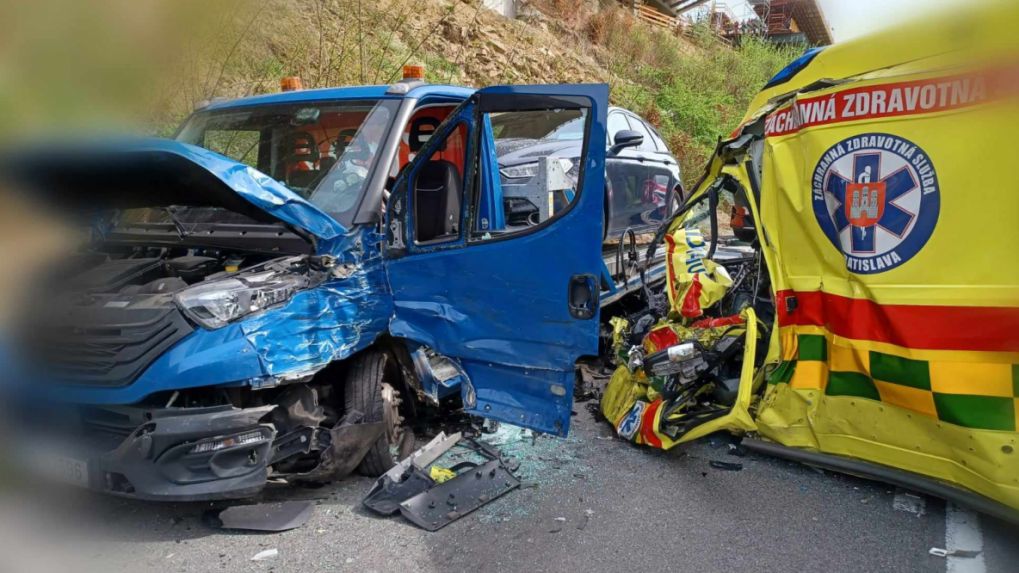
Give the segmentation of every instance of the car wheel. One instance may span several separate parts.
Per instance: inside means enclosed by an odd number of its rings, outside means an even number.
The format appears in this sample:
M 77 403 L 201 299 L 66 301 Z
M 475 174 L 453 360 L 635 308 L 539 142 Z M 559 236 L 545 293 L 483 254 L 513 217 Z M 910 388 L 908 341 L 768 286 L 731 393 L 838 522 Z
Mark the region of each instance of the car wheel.
M 681 206 L 682 202 L 678 194 L 674 192 L 672 197 L 670 206 L 669 217 L 673 216 L 673 215 L 679 211 Z
M 358 466 L 358 472 L 369 477 L 380 476 L 412 453 L 414 445 L 413 431 L 405 425 L 400 406 L 404 399 L 400 394 L 395 362 L 388 353 L 377 349 L 370 349 L 355 356 L 345 374 L 344 395 L 345 412 L 358 411 L 364 414 L 363 422 L 386 422 L 386 432 L 372 447 Z

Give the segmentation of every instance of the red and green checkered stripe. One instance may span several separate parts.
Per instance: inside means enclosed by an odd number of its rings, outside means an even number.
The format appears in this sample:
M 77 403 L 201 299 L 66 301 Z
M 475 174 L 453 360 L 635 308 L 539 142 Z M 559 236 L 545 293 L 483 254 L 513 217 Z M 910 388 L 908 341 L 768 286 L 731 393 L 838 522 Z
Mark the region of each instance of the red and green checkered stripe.
M 1017 431 L 1017 410 L 1019 406 L 1019 365 L 962 365 L 910 359 L 871 350 L 835 349 L 841 352 L 858 353 L 856 361 L 830 361 L 829 345 L 824 335 L 798 334 L 796 338 L 798 349 L 795 359 L 784 360 L 768 379 L 770 384 L 789 383 L 809 372 L 809 376 L 822 379 L 808 381 L 809 387 L 799 380 L 792 386 L 822 388 L 827 396 L 848 396 L 884 402 L 918 412 L 945 422 L 969 428 L 1006 431 Z M 851 370 L 843 369 L 847 362 L 859 365 Z M 973 373 L 967 373 L 967 366 L 972 366 Z

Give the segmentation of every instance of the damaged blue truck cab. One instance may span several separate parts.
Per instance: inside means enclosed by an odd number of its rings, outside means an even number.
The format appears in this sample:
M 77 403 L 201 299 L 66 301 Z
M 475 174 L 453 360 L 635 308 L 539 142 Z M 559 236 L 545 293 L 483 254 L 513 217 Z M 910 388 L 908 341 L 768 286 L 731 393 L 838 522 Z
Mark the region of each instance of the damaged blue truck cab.
M 148 140 L 93 150 L 43 170 L 21 169 L 22 180 L 69 201 L 71 187 L 82 207 L 109 211 L 94 240 L 81 254 L 66 312 L 53 312 L 70 359 L 45 373 L 56 378 L 49 397 L 74 406 L 79 438 L 54 455 L 63 480 L 113 494 L 160 500 L 192 500 L 250 496 L 261 489 L 269 475 L 312 480 L 359 471 L 378 476 L 413 449 L 412 421 L 424 404 L 459 394 L 465 412 L 565 437 L 569 430 L 576 360 L 597 353 L 608 87 L 604 85 L 510 86 L 472 90 L 405 80 L 394 85 L 299 91 L 215 103 L 193 113 L 172 140 Z M 510 225 L 494 144 L 508 133 L 492 127 L 493 118 L 525 125 L 535 140 L 569 122 L 584 126 L 583 156 L 578 162 L 541 156 L 535 187 L 524 191 L 540 199 L 541 215 L 522 226 Z

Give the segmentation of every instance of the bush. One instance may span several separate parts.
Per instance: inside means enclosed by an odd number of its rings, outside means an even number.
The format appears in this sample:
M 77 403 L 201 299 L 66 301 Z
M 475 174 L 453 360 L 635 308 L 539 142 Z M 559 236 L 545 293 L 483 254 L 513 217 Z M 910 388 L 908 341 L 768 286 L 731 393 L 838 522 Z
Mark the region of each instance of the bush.
M 684 185 L 688 187 L 698 179 L 719 137 L 727 137 L 738 125 L 752 100 L 770 78 L 802 53 L 804 46 L 778 46 L 760 38 L 746 36 L 738 46 L 730 46 L 699 24 L 681 35 L 637 21 L 622 9 L 608 7 L 590 17 L 585 28 L 588 38 L 604 48 L 602 55 L 606 65 L 619 79 L 612 87 L 613 102 L 641 114 L 660 130 L 679 161 L 683 172 Z

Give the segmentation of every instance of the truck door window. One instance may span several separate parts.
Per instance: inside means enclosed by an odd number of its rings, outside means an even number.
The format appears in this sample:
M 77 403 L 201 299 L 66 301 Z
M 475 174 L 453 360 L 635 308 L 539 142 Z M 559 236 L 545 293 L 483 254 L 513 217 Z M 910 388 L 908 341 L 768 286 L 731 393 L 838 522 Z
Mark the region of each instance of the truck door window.
M 428 140 L 435 128 L 455 109 L 455 105 L 426 105 L 420 108 L 416 109 L 401 135 L 401 139 L 397 158 L 390 175 L 395 176 L 408 163 L 414 158 Z
M 505 227 L 497 228 L 487 218 L 478 217 L 471 240 L 483 240 L 497 234 L 501 236 L 529 229 L 557 216 L 566 210 L 576 198 L 588 113 L 586 109 L 564 109 L 514 112 L 497 112 L 484 114 L 492 127 L 495 152 L 499 167 L 499 178 Z
M 462 204 L 467 128 L 465 124 L 460 124 L 445 136 L 444 140 L 431 150 L 431 154 L 423 160 L 417 170 L 412 183 L 413 196 L 412 200 L 414 237 L 417 244 L 441 242 L 458 238 L 462 213 Z

